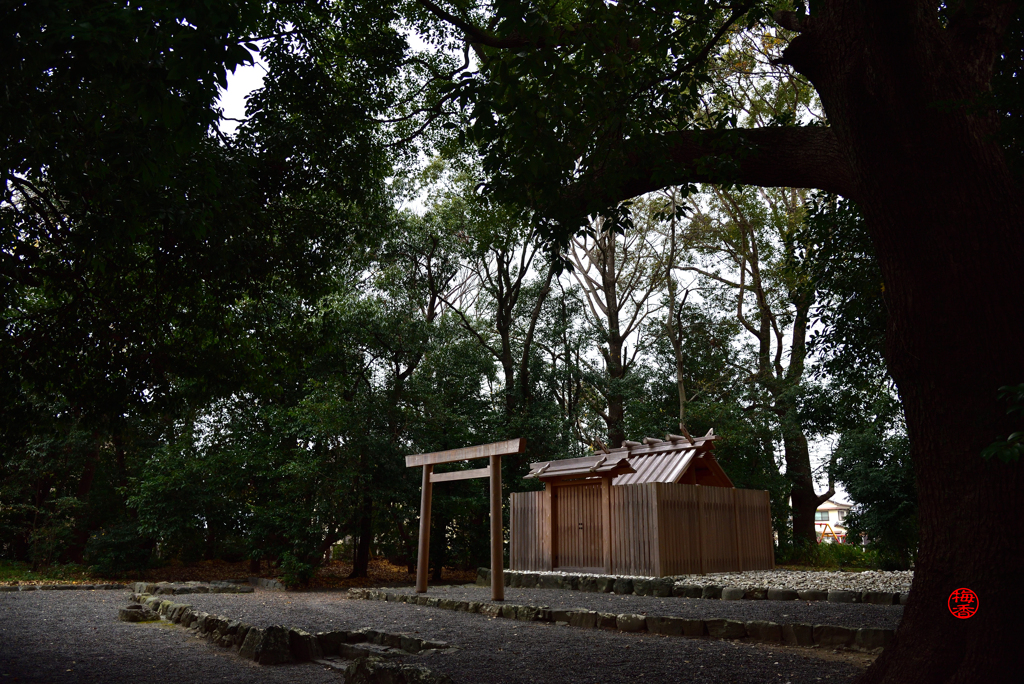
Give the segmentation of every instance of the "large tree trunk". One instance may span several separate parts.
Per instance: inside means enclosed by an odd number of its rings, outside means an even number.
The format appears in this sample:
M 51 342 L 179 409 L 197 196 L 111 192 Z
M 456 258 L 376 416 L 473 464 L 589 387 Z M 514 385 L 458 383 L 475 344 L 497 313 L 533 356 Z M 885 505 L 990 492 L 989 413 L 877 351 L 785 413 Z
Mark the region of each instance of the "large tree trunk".
M 893 643 L 862 677 L 863 682 L 1007 682 L 1016 665 L 1019 617 L 1024 611 L 1024 598 L 1017 586 L 1024 573 L 1024 539 L 1002 527 L 1016 518 L 1024 465 L 984 461 L 979 455 L 984 446 L 1014 430 L 997 398 L 998 387 L 1024 380 L 1024 318 L 1021 314 L 1020 258 L 1024 253 L 1024 209 L 1021 192 L 993 138 L 994 118 L 972 114 L 968 103 L 987 87 L 993 51 L 998 49 L 998 30 L 986 40 L 986 31 L 1009 15 L 1001 3 L 971 2 L 947 28 L 941 27 L 927 3 L 829 2 L 787 50 L 786 59 L 812 80 L 855 177 L 856 196 L 869 223 L 884 278 L 888 320 L 887 360 L 903 401 L 918 485 L 921 539 L 911 597 Z M 949 614 L 946 598 L 960 586 L 976 591 L 980 607 L 974 618 L 960 620 Z

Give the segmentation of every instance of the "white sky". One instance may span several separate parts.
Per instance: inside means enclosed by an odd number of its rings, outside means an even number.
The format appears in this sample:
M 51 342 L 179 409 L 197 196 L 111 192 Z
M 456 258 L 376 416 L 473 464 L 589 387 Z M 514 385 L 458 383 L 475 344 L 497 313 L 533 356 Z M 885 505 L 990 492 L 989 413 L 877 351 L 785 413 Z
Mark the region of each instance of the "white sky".
M 224 116 L 235 119 L 243 119 L 245 115 L 245 98 L 254 90 L 262 85 L 266 65 L 257 56 L 255 65 L 249 66 L 239 66 L 234 73 L 228 73 L 228 88 L 221 92 L 219 104 L 224 110 Z M 221 130 L 228 135 L 232 135 L 236 129 L 238 124 L 234 121 L 222 121 Z

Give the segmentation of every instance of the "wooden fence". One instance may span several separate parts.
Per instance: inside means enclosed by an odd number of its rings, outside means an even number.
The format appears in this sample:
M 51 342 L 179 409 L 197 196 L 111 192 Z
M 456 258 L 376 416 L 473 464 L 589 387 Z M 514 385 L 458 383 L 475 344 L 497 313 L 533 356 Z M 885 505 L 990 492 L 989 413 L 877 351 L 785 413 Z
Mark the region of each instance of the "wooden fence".
M 516 570 L 586 569 L 626 575 L 659 576 L 714 572 L 773 569 L 774 559 L 768 492 L 694 485 L 652 483 L 610 487 L 610 567 L 603 567 L 603 516 L 599 502 L 600 485 L 588 484 L 550 488 L 542 492 L 512 493 L 510 568 Z

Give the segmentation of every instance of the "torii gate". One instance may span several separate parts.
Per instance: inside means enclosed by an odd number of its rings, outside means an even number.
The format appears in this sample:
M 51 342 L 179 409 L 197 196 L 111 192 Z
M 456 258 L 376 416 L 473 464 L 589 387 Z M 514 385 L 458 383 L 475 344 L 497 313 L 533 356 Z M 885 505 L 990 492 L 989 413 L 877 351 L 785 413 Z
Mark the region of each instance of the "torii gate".
M 423 466 L 416 592 L 427 592 L 427 584 L 432 484 L 438 482 L 490 477 L 491 567 L 492 600 L 500 601 L 504 600 L 502 500 L 501 477 L 501 456 L 524 452 L 526 439 L 517 438 L 512 440 L 439 452 L 406 456 L 407 467 Z M 433 465 L 476 459 L 490 458 L 489 466 L 481 469 L 457 471 L 433 474 Z

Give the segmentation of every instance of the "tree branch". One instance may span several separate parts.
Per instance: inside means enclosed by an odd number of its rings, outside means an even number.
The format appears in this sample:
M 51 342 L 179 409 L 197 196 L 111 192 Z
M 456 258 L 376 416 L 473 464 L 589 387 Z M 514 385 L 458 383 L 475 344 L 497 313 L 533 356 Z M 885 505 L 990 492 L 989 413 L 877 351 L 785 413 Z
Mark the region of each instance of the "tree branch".
M 711 131 L 680 131 L 651 135 L 625 141 L 620 149 L 610 154 L 581 179 L 560 195 L 558 207 L 549 208 L 559 216 L 576 218 L 598 213 L 619 202 L 673 185 L 693 183 L 740 184 L 770 187 L 818 188 L 857 200 L 857 188 L 852 171 L 832 131 L 828 127 L 809 126 L 805 127 L 776 127 Z

